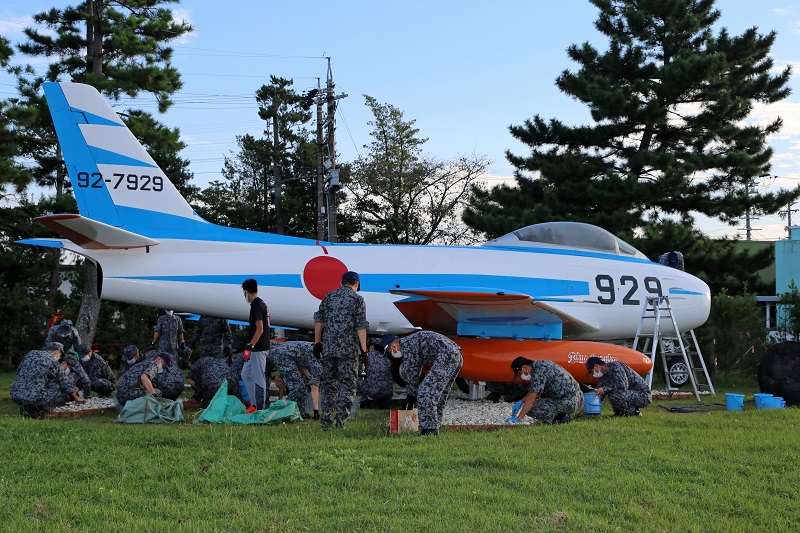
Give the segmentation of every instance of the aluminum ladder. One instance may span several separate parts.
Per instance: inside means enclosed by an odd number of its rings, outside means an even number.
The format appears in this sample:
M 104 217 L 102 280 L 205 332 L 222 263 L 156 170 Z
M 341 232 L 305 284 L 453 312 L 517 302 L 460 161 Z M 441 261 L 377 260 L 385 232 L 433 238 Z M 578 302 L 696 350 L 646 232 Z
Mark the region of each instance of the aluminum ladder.
M 669 296 L 648 296 L 642 308 L 642 313 L 633 344 L 633 349 L 649 355 L 654 366 L 646 377 L 648 385 L 651 389 L 653 372 L 660 359 L 665 379 L 667 392 L 671 395 L 680 390 L 680 386 L 690 381 L 697 401 L 700 402 L 700 389 L 706 389 L 715 394 L 697 339 L 693 330 L 681 332 L 678 327 L 669 302 Z M 668 319 L 675 334 L 664 335 L 662 329 L 662 319 Z M 639 349 L 640 338 L 644 340 L 643 348 Z M 652 333 L 646 333 L 651 330 L 649 321 L 652 321 Z M 668 364 L 668 359 L 672 359 L 674 364 Z

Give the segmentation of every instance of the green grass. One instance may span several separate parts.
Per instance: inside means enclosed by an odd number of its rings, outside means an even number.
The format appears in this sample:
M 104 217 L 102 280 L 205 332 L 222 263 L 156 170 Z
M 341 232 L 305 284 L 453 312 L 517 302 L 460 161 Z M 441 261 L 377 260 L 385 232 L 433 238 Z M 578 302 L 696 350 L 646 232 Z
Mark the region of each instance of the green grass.
M 386 435 L 387 412 L 363 410 L 347 429 L 323 433 L 315 422 L 269 427 L 182 425 L 123 426 L 114 423 L 112 414 L 73 419 L 26 420 L 19 417 L 17 407 L 7 400 L 12 374 L 0 375 L 0 434 L 0 502 L 0 531 L 265 531 L 632 531 L 796 531 L 800 520 L 800 445 L 797 438 L 800 421 L 800 409 L 757 411 L 749 403 L 741 413 L 715 409 L 709 414 L 673 414 L 655 405 L 691 405 L 696 402 L 655 400 L 640 419 L 601 417 L 579 419 L 566 426 L 534 426 L 495 431 L 444 432 L 437 438 Z M 711 400 L 724 404 L 724 393 Z

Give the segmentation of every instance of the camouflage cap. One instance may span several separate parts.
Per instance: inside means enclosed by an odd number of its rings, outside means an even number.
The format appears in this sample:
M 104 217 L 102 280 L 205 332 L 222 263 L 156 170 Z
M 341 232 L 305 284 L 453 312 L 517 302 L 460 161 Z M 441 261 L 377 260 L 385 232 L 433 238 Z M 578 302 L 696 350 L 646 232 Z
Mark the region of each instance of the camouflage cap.
M 71 320 L 67 319 L 62 319 L 59 325 L 61 327 L 67 328 L 71 328 L 73 326 L 73 322 Z
M 87 355 L 91 352 L 90 351 L 89 347 L 85 344 L 81 343 L 81 344 L 76 345 L 75 350 L 79 355 L 83 356 Z
M 139 352 L 138 347 L 134 345 L 128 345 L 123 349 L 122 354 L 123 358 L 127 360 L 127 359 L 131 359 L 140 353 Z
M 64 347 L 62 343 L 58 342 L 49 342 L 45 348 L 45 349 L 49 351 L 58 350 L 63 354 L 64 352 Z

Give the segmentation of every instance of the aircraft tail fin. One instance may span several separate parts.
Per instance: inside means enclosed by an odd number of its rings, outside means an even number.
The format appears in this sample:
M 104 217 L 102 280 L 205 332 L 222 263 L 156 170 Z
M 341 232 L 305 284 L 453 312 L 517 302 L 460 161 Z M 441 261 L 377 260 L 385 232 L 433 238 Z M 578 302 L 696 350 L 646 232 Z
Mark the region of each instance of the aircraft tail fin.
M 81 215 L 108 225 L 139 233 L 151 233 L 159 229 L 191 226 L 195 222 L 205 222 L 194 211 L 107 102 L 94 87 L 82 84 L 47 82 L 43 86 Z

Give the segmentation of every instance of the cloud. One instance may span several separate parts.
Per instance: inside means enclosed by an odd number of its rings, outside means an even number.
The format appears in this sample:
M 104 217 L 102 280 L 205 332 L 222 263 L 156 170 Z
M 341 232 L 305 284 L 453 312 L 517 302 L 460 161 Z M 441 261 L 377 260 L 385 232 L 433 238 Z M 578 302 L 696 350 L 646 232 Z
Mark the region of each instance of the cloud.
M 773 13 L 777 16 L 783 17 L 792 16 L 793 16 L 793 9 L 789 8 L 775 8 L 777 9 L 773 9 Z
M 34 26 L 34 22 L 32 16 L 18 16 L 16 17 L 11 17 L 0 20 L 0 35 L 1 35 L 12 40 L 18 36 L 23 36 L 23 30 L 27 27 Z
M 192 23 L 190 10 L 182 8 L 172 10 L 173 22 L 187 24 L 191 25 Z M 175 43 L 180 44 L 186 44 L 191 38 L 196 37 L 197 33 L 194 28 L 192 31 L 181 36 L 175 40 Z

